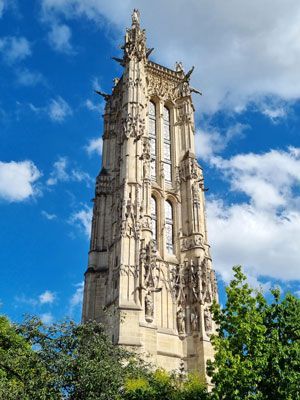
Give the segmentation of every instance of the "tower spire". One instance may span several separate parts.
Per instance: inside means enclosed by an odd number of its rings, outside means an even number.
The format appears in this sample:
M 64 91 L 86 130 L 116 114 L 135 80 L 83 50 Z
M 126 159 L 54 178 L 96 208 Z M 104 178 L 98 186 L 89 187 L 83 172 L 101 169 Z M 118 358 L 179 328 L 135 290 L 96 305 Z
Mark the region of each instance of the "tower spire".
M 130 28 L 126 30 L 125 38 L 125 42 L 122 48 L 124 51 L 124 57 L 123 55 L 124 60 L 133 59 L 131 58 L 135 57 L 139 60 L 145 58 L 146 54 L 146 39 L 145 30 L 141 30 L 140 25 L 140 14 L 138 9 L 134 9 L 132 15 L 132 24 Z

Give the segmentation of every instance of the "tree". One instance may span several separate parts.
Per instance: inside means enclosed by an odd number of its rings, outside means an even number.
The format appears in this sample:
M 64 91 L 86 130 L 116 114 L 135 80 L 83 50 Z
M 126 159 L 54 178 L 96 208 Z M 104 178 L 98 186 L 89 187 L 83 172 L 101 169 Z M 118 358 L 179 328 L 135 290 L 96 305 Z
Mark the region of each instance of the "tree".
M 270 399 L 283 400 L 300 399 L 300 300 L 290 294 L 281 300 L 279 289 L 271 290 L 272 302 L 267 302 L 262 293 L 250 288 L 240 266 L 234 268 L 234 278 L 226 289 L 227 301 L 225 308 L 221 309 L 220 305 L 214 304 L 212 308 L 214 318 L 218 326 L 218 335 L 212 336 L 212 342 L 215 349 L 215 360 L 208 363 L 208 373 L 212 378 L 214 386 L 212 394 L 213 399 L 231 400 Z
M 0 399 L 13 400 L 19 399 L 28 400 L 57 399 L 58 393 L 51 383 L 51 378 L 46 370 L 41 363 L 37 354 L 23 336 L 18 333 L 16 328 L 5 316 L 0 316 Z
M 130 378 L 125 381 L 124 389 L 121 397 L 125 400 L 205 400 L 209 398 L 205 385 L 197 374 L 190 374 L 185 376 L 175 373 L 168 373 L 165 371 L 159 369 L 153 372 L 149 370 L 147 376 L 136 378 Z
M 141 376 L 146 373 L 146 365 L 133 354 L 118 346 L 113 345 L 106 335 L 103 325 L 93 322 L 79 325 L 71 321 L 47 326 L 43 325 L 39 319 L 33 318 L 26 321 L 19 327 L 19 331 L 28 343 L 34 348 L 40 362 L 51 378 L 51 386 L 60 394 L 54 399 L 87 400 L 112 400 L 121 398 L 120 390 L 125 379 L 130 376 Z
M 28 318 L 20 325 L 13 325 L 4 317 L 0 317 L 0 399 L 13 400 L 19 399 L 26 400 L 57 400 L 61 399 L 76 400 L 136 400 L 140 399 L 149 400 L 205 400 L 208 393 L 197 375 L 186 376 L 178 374 L 170 374 L 162 370 L 154 370 L 153 366 L 147 365 L 134 354 L 112 344 L 106 335 L 103 326 L 95 322 L 79 325 L 71 321 L 50 325 L 45 325 L 37 318 Z

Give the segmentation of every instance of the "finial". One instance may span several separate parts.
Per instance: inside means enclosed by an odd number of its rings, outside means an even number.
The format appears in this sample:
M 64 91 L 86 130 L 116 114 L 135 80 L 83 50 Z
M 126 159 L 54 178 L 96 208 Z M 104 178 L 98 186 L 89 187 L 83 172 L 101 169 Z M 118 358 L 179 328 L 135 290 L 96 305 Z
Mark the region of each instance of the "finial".
M 183 67 L 183 63 L 180 61 L 181 62 L 176 62 L 175 67 L 176 72 L 182 72 L 184 71 Z
M 140 13 L 138 9 L 134 9 L 132 15 L 132 26 L 139 26 L 140 24 Z

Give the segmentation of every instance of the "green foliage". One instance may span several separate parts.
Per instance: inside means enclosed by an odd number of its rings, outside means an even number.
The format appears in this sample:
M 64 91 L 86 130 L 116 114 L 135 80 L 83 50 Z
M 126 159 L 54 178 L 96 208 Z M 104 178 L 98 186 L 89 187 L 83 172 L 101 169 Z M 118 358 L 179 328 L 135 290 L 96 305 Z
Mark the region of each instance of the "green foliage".
M 200 400 L 208 399 L 208 395 L 205 386 L 197 374 L 193 374 L 183 377 L 177 374 L 169 374 L 163 370 L 159 369 L 152 373 L 149 371 L 146 378 L 128 379 L 125 383 L 123 394 L 123 398 L 126 400 Z
M 198 375 L 194 373 L 195 374 L 189 374 L 185 380 L 183 382 L 181 389 L 181 393 L 178 399 L 183 400 L 201 400 L 208 399 L 209 397 L 207 392 L 206 385 L 203 381 Z
M 28 400 L 57 399 L 58 392 L 52 385 L 51 377 L 41 362 L 37 352 L 33 351 L 27 340 L 17 332 L 16 327 L 10 323 L 6 317 L 2 316 L 0 318 L 0 399 L 13 400 L 19 399 Z
M 76 400 L 82 399 L 89 400 L 111 400 L 120 398 L 120 389 L 127 376 L 142 374 L 145 368 L 143 364 L 129 352 L 118 346 L 114 346 L 105 334 L 103 326 L 93 322 L 82 325 L 78 325 L 71 321 L 46 327 L 37 319 L 27 320 L 20 328 L 20 331 L 33 348 L 38 346 L 37 354 L 43 366 L 52 378 L 52 385 L 60 394 L 61 398 Z
M 234 278 L 226 289 L 227 295 L 226 307 L 222 309 L 215 303 L 212 308 L 215 320 L 219 326 L 217 335 L 211 338 L 216 352 L 214 362 L 208 362 L 208 372 L 214 384 L 213 399 L 233 400 L 272 399 L 281 400 L 300 399 L 300 301 L 289 293 L 282 301 L 279 290 L 272 290 L 273 301 L 269 304 L 260 292 L 256 292 L 249 287 L 240 267 L 234 267 Z
M 122 397 L 126 399 L 127 400 L 140 400 L 138 399 L 150 400 L 154 398 L 155 394 L 153 389 L 150 385 L 149 381 L 145 378 L 128 378 L 125 382 L 123 393 Z
M 27 319 L 21 326 L 14 326 L 4 317 L 0 317 L 0 399 L 11 400 L 56 400 L 61 399 L 84 400 L 108 400 L 121 399 L 120 391 L 125 379 L 130 376 L 138 376 L 146 373 L 146 366 L 131 353 L 126 351 L 120 347 L 112 345 L 105 334 L 102 325 L 95 323 L 90 323 L 83 325 L 78 325 L 71 321 L 49 326 L 43 325 L 38 318 Z

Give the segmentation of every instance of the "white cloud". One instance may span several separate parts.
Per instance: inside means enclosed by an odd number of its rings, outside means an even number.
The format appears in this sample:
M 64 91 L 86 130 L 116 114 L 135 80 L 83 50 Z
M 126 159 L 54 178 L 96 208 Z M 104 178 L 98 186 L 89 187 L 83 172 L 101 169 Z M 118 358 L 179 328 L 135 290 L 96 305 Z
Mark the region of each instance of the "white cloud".
M 40 295 L 39 296 L 39 300 L 40 304 L 52 304 L 56 297 L 54 292 L 47 290 Z
M 68 116 L 72 115 L 72 110 L 68 103 L 61 97 L 59 96 L 55 99 L 51 99 L 50 103 L 48 107 L 48 114 L 50 118 L 54 121 L 61 122 Z
M 38 305 L 38 301 L 37 300 L 33 298 L 27 297 L 23 294 L 22 294 L 15 296 L 14 299 L 18 306 L 21 304 L 29 305 L 31 307 L 36 307 Z
M 0 52 L 2 52 L 3 59 L 9 64 L 12 64 L 16 62 L 20 61 L 24 59 L 31 54 L 31 49 L 29 41 L 23 37 L 8 36 L 6 37 L 0 38 Z
M 43 83 L 44 81 L 43 75 L 38 72 L 32 71 L 31 71 L 26 68 L 22 69 L 18 69 L 16 72 L 17 78 L 17 83 L 24 86 L 34 86 L 39 83 Z
M 57 215 L 56 214 L 52 214 L 47 212 L 44 210 L 42 210 L 41 212 L 41 216 L 42 215 L 48 220 L 53 220 L 57 218 Z
M 242 137 L 244 135 L 244 131 L 249 128 L 249 126 L 241 123 L 237 123 L 231 126 L 224 132 L 220 132 L 219 130 L 210 128 L 205 130 L 197 130 L 195 137 L 195 146 L 197 153 L 196 155 L 201 159 L 208 161 L 212 156 L 221 152 L 226 148 L 230 141 L 231 141 L 238 137 Z
M 92 211 L 92 208 L 87 206 L 83 206 L 83 208 L 73 213 L 70 218 L 69 221 L 72 225 L 78 226 L 83 231 L 89 239 L 91 231 Z
M 287 210 L 284 214 L 269 213 L 246 203 L 231 205 L 226 205 L 220 201 L 207 201 L 207 214 L 209 238 L 212 246 L 212 254 L 215 268 L 226 282 L 231 277 L 231 266 L 241 264 L 250 272 L 251 276 L 257 277 L 262 275 L 283 280 L 300 280 L 299 262 L 300 256 L 299 244 L 300 238 L 300 213 Z
M 41 177 L 41 173 L 32 161 L 28 161 L 14 162 L 16 161 L 6 162 L 0 162 L 0 198 L 10 202 L 17 202 L 25 200 L 31 197 L 37 196 L 40 192 L 37 185 L 37 180 Z
M 76 289 L 75 293 L 71 296 L 69 303 L 69 314 L 71 315 L 73 314 L 75 309 L 81 309 L 83 298 L 84 287 L 84 283 L 83 281 L 74 286 L 76 287 Z
M 54 319 L 53 315 L 49 312 L 45 313 L 44 313 L 40 315 L 40 317 L 41 321 L 45 324 L 51 324 L 54 320 Z
M 0 0 L 0 19 L 2 17 L 4 10 L 4 5 L 5 7 L 4 0 Z
M 48 186 L 53 186 L 60 182 L 65 182 L 69 181 L 74 182 L 85 182 L 88 187 L 93 181 L 89 174 L 76 168 L 70 169 L 68 159 L 65 157 L 59 157 L 57 161 L 53 165 L 53 169 L 50 174 L 50 176 L 46 182 Z
M 59 181 L 63 182 L 69 180 L 69 175 L 66 170 L 67 166 L 67 158 L 65 157 L 60 157 L 53 165 L 53 170 L 50 174 L 50 179 L 49 177 L 46 183 L 50 186 L 56 185 Z
M 91 111 L 100 111 L 100 107 L 95 104 L 89 99 L 87 99 L 85 103 L 84 103 L 87 109 Z
M 96 138 L 90 139 L 88 143 L 85 147 L 85 149 L 89 155 L 95 154 L 102 155 L 103 141 L 102 137 L 100 138 Z
M 49 116 L 52 121 L 57 122 L 63 122 L 67 117 L 72 115 L 73 111 L 69 104 L 60 96 L 51 99 L 47 106 L 37 106 L 31 103 L 28 104 L 30 110 L 39 115 L 43 114 Z M 29 78 L 28 85 L 32 79 L 31 83 L 34 83 L 34 78 L 29 75 L 28 80 Z
M 99 81 L 98 77 L 94 77 L 92 80 L 92 85 L 93 89 L 98 91 L 102 91 L 102 88 Z
M 284 151 L 272 150 L 267 153 L 261 154 L 250 153 L 237 155 L 228 160 L 216 157 L 211 160 L 212 164 L 222 171 L 230 182 L 231 190 L 244 193 L 251 199 L 251 204 L 257 207 L 265 209 L 270 209 L 287 206 L 292 207 L 296 200 L 292 198 L 292 189 L 300 184 L 300 162 L 299 149 L 289 147 L 288 151 Z
M 273 123 L 277 123 L 280 119 L 285 118 L 287 115 L 287 111 L 286 109 L 282 107 L 272 108 L 267 106 L 266 108 L 262 109 L 262 113 L 270 119 Z
M 225 204 L 222 200 L 212 198 L 207 200 L 207 214 L 209 238 L 212 246 L 212 254 L 216 270 L 220 273 L 224 280 L 228 281 L 231 275 L 231 267 L 236 264 L 241 264 L 245 266 L 253 281 L 257 280 L 262 275 L 275 279 L 288 280 L 300 280 L 299 262 L 300 258 L 300 199 L 299 195 L 300 177 L 300 150 L 291 148 L 286 151 L 277 151 L 273 150 L 264 154 L 248 154 L 235 156 L 228 160 L 218 158 L 214 160 L 216 166 L 229 182 L 232 191 L 242 193 L 249 199 L 238 204 Z
M 181 59 L 187 67 L 197 65 L 192 77 L 192 84 L 203 91 L 204 95 L 201 101 L 203 111 L 213 112 L 221 108 L 243 109 L 247 103 L 259 100 L 265 96 L 273 96 L 292 101 L 300 98 L 300 82 L 298 78 L 300 65 L 300 4 L 298 0 L 266 0 L 262 2 L 258 0 L 247 1 L 233 0 L 229 2 L 219 2 L 208 0 L 185 0 L 183 13 L 181 0 L 154 1 L 140 0 L 139 4 L 143 26 L 147 29 L 148 45 L 156 48 L 154 55 L 159 62 L 172 66 L 176 60 Z M 99 0 L 43 0 L 42 6 L 45 15 L 63 15 L 69 18 L 85 17 L 98 25 L 106 20 L 119 29 L 117 42 L 121 41 L 121 33 L 130 23 L 130 15 L 136 3 L 134 0 L 123 2 L 116 0 L 106 2 Z M 153 9 L 159 9 L 159 13 L 153 13 Z
M 81 182 L 85 182 L 88 187 L 90 187 L 90 184 L 94 182 L 93 180 L 88 173 L 77 169 L 72 169 L 71 171 L 70 178 L 72 181 Z
M 57 51 L 69 54 L 73 53 L 72 48 L 72 47 L 70 42 L 72 34 L 71 30 L 70 29 L 67 25 L 63 24 L 60 25 L 56 23 L 52 25 L 51 30 L 48 35 L 48 39 L 51 46 Z

